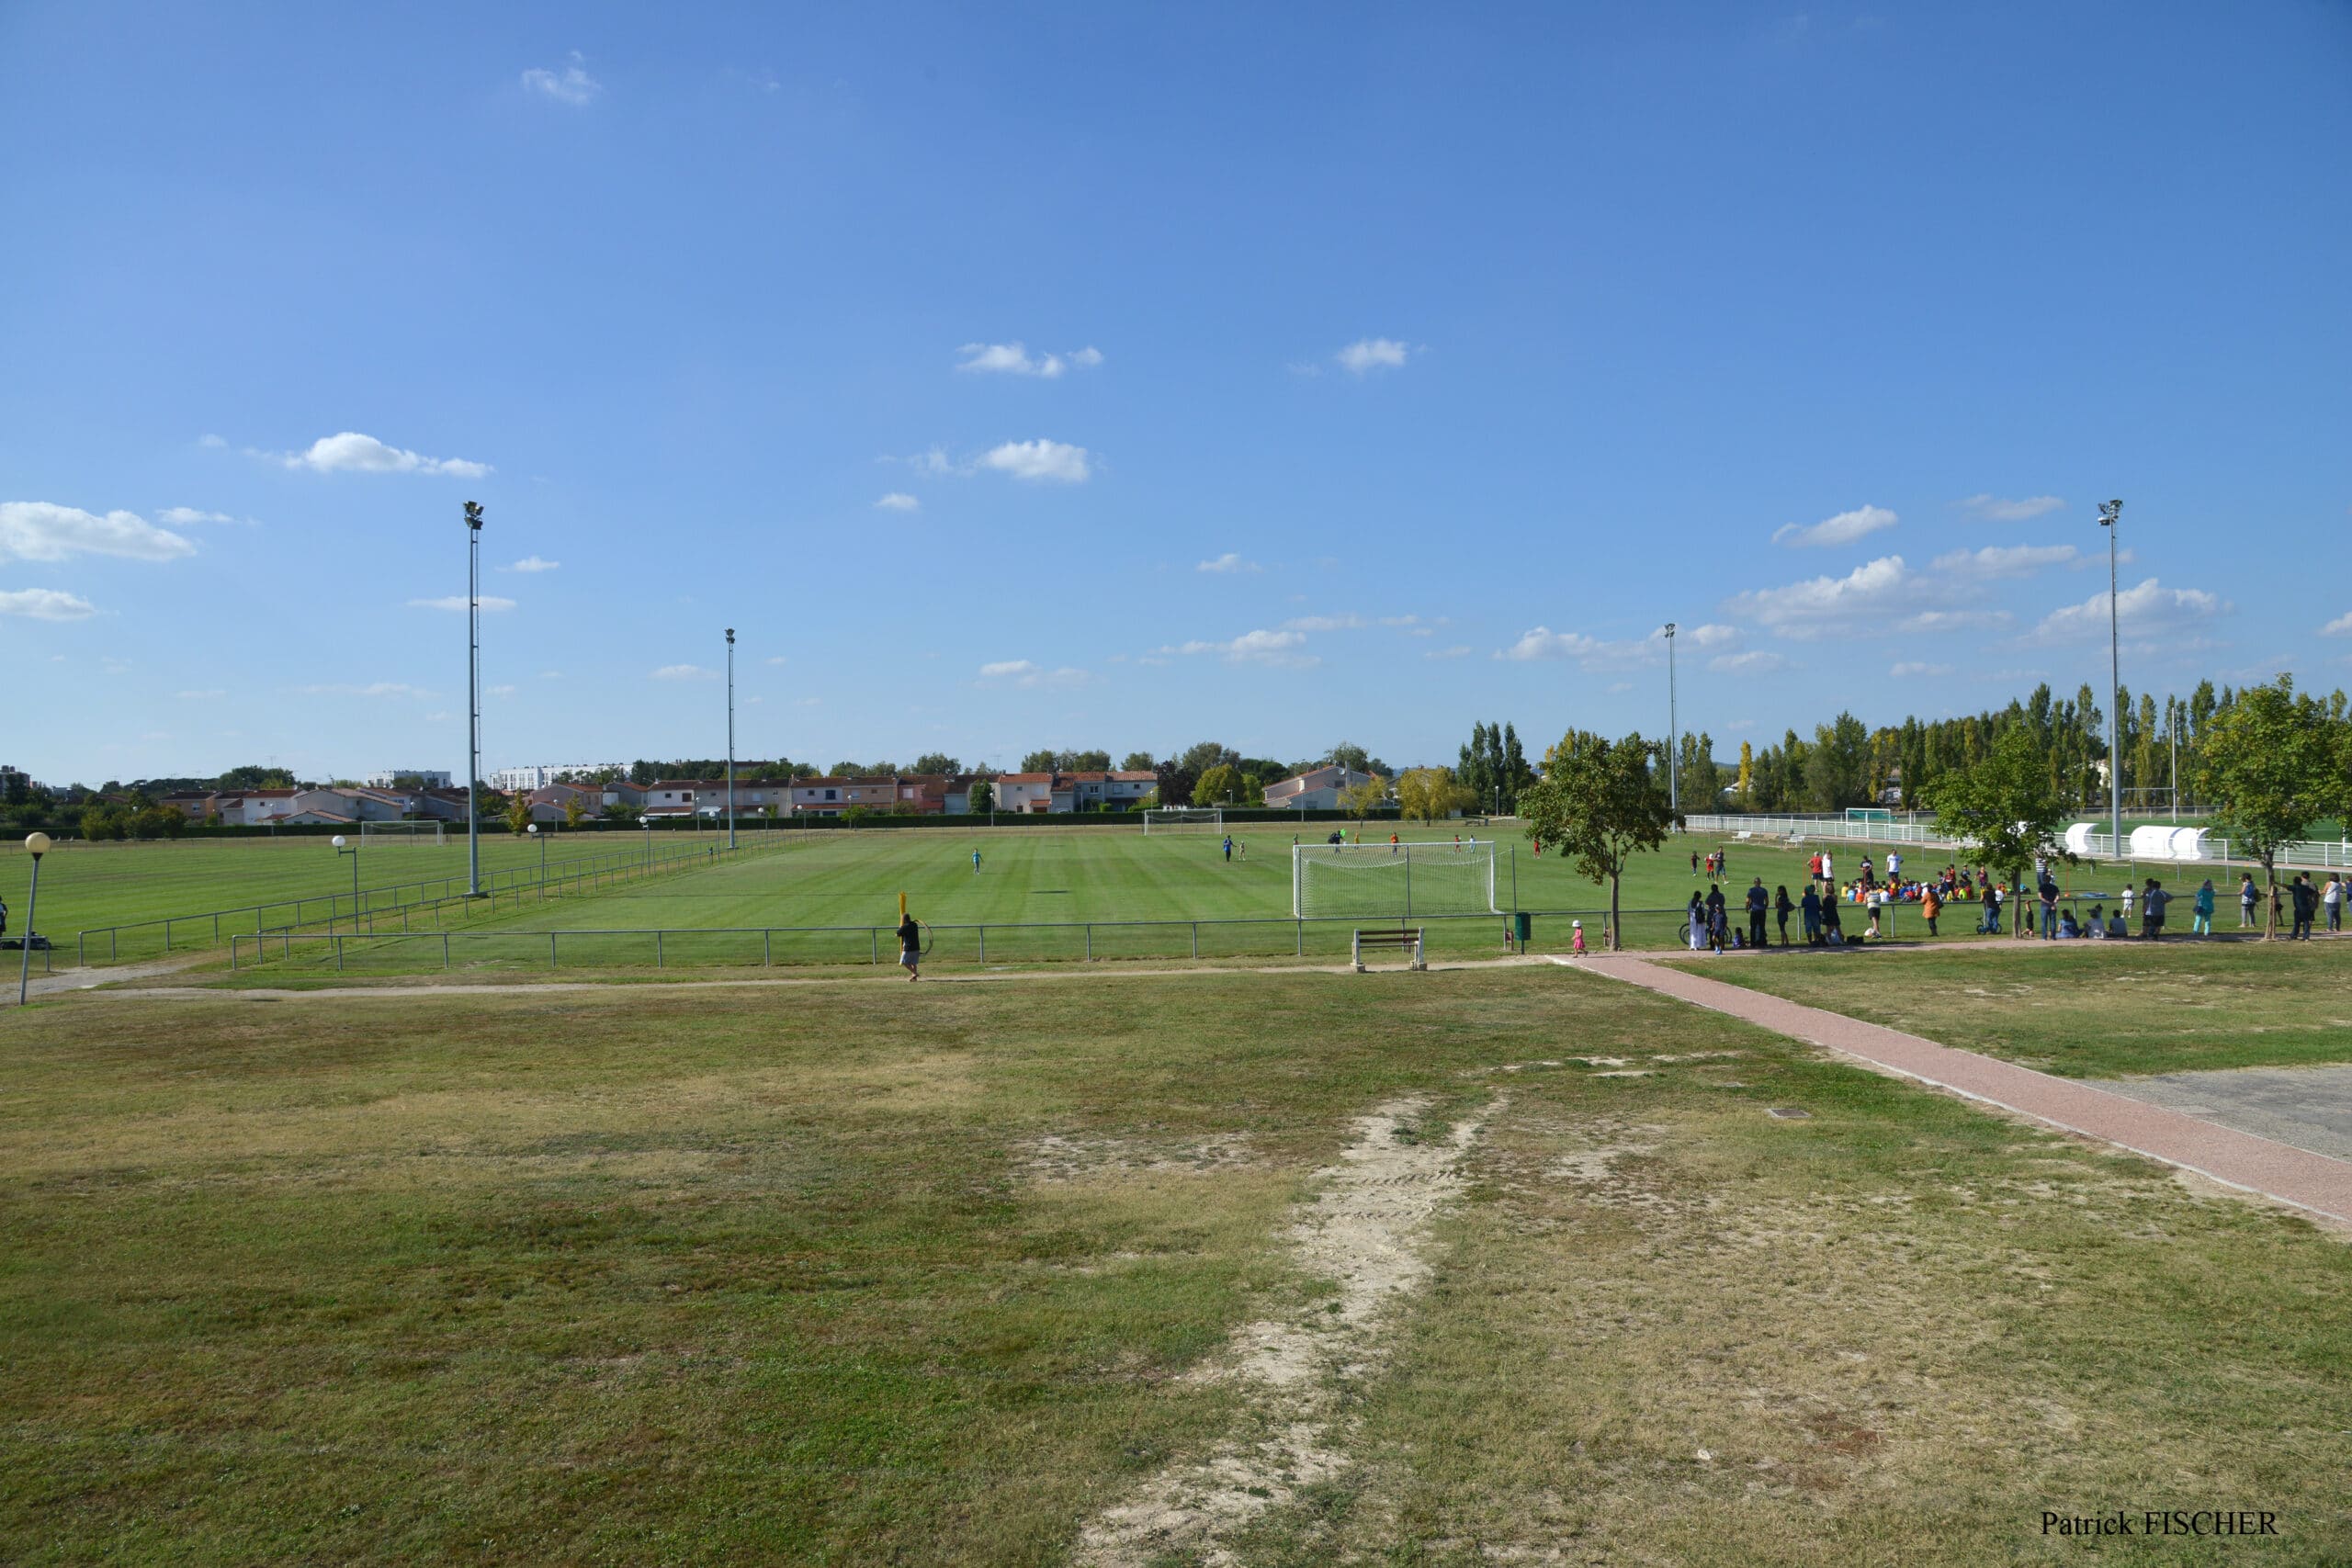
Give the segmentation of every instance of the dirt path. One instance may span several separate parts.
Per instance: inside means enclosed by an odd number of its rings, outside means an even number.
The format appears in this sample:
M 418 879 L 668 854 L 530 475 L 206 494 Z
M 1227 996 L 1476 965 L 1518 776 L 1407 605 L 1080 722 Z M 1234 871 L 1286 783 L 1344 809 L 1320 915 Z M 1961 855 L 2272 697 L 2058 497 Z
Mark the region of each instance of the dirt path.
M 1144 1568 L 1171 1560 L 1228 1565 L 1237 1560 L 1229 1543 L 1261 1514 L 1346 1468 L 1348 1423 L 1340 1412 L 1345 1389 L 1377 1369 L 1385 1357 L 1379 1335 L 1389 1307 L 1428 1276 L 1428 1223 L 1462 1190 L 1457 1163 L 1503 1101 L 1496 1100 L 1474 1121 L 1456 1123 L 1443 1139 L 1423 1142 L 1411 1132 L 1427 1101 L 1409 1098 L 1382 1105 L 1358 1121 L 1358 1136 L 1338 1167 L 1318 1174 L 1323 1191 L 1287 1232 L 1294 1259 L 1304 1275 L 1337 1281 L 1338 1292 L 1287 1318 L 1254 1322 L 1235 1331 L 1223 1356 L 1200 1376 L 1245 1392 L 1250 1430 L 1228 1438 L 1204 1458 L 1171 1465 L 1083 1528 L 1073 1560 L 1091 1568 Z
M 102 966 L 81 967 L 34 976 L 29 982 L 29 995 L 41 996 L 90 990 L 121 982 L 141 980 L 175 974 L 205 961 L 210 954 L 196 953 L 138 963 Z
M 1658 992 L 1858 1059 L 1873 1067 L 2006 1109 L 2057 1129 L 2098 1140 L 2346 1224 L 2352 1224 L 2352 1163 L 2206 1121 L 2076 1080 L 2066 1079 L 1636 957 L 1616 953 L 1552 961 Z

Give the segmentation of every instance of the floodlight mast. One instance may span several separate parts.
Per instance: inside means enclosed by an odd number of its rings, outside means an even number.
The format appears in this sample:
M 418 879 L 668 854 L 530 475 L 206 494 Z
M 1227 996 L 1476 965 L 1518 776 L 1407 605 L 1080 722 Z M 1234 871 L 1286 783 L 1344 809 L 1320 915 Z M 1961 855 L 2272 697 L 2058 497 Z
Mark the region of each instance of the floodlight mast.
M 2109 734 L 2110 826 L 2114 854 L 2120 861 L 2124 853 L 2120 829 L 2120 621 L 2117 570 L 2117 536 L 2120 532 L 2120 515 L 2123 502 L 2115 498 L 2098 505 L 2099 525 L 2108 530 L 2110 548 L 2110 656 L 2111 660 Z
M 1662 630 L 1668 643 L 1669 660 L 1669 808 L 1679 812 L 1679 722 L 1677 715 L 1674 650 L 1677 627 L 1675 623 L 1667 623 Z
M 469 540 L 469 733 L 468 801 L 469 897 L 481 897 L 480 873 L 478 786 L 480 771 L 481 686 L 479 677 L 479 544 L 484 512 L 480 503 L 469 501 L 463 503 Z
M 733 675 L 736 635 L 733 628 L 728 627 L 725 632 L 727 649 L 727 757 L 726 796 L 728 825 L 728 848 L 732 851 L 737 848 L 736 832 L 734 783 L 734 700 Z

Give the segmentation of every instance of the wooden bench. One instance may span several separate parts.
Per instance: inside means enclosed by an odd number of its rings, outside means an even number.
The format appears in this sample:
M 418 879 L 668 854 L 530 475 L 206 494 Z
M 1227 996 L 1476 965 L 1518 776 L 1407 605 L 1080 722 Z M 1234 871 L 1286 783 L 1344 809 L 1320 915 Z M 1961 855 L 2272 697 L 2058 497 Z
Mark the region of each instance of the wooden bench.
M 1368 947 L 1410 949 L 1410 970 L 1418 972 L 1426 970 L 1423 931 L 1420 928 L 1402 928 L 1396 930 L 1358 930 L 1353 932 L 1351 961 L 1354 972 L 1366 973 L 1363 952 Z

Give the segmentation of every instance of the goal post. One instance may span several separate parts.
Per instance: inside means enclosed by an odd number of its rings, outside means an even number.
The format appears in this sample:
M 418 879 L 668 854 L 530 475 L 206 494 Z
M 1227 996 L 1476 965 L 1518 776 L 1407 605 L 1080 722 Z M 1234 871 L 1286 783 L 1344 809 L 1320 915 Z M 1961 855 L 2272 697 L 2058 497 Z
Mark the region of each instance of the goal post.
M 1153 807 L 1142 812 L 1144 832 L 1148 835 L 1156 832 L 1219 832 L 1223 827 L 1222 809 L 1214 807 Z
M 439 846 L 445 842 L 445 824 L 438 819 L 403 820 L 364 821 L 359 824 L 359 834 L 363 841 L 371 845 L 406 843 Z
M 1471 840 L 1454 843 L 1301 844 L 1293 847 L 1293 918 L 1333 917 L 1385 917 L 1403 919 L 1419 915 L 1501 913 L 1497 898 L 1497 849 L 1492 840 Z

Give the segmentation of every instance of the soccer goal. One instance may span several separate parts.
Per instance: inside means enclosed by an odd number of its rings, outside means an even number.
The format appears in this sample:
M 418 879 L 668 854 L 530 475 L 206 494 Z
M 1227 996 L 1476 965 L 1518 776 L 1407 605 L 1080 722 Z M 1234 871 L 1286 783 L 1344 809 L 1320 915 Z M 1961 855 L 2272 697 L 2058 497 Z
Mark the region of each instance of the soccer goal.
M 1472 840 L 1455 843 L 1300 844 L 1293 848 L 1293 917 L 1392 917 L 1401 919 L 1419 915 L 1497 913 L 1497 849 L 1492 841 Z
M 1154 832 L 1217 832 L 1223 829 L 1222 808 L 1148 808 L 1142 813 L 1144 832 L 1148 835 Z
M 445 842 L 445 824 L 438 820 L 385 820 L 381 821 L 364 821 L 359 824 L 360 836 L 363 841 L 371 845 L 385 844 L 426 844 L 437 846 Z

